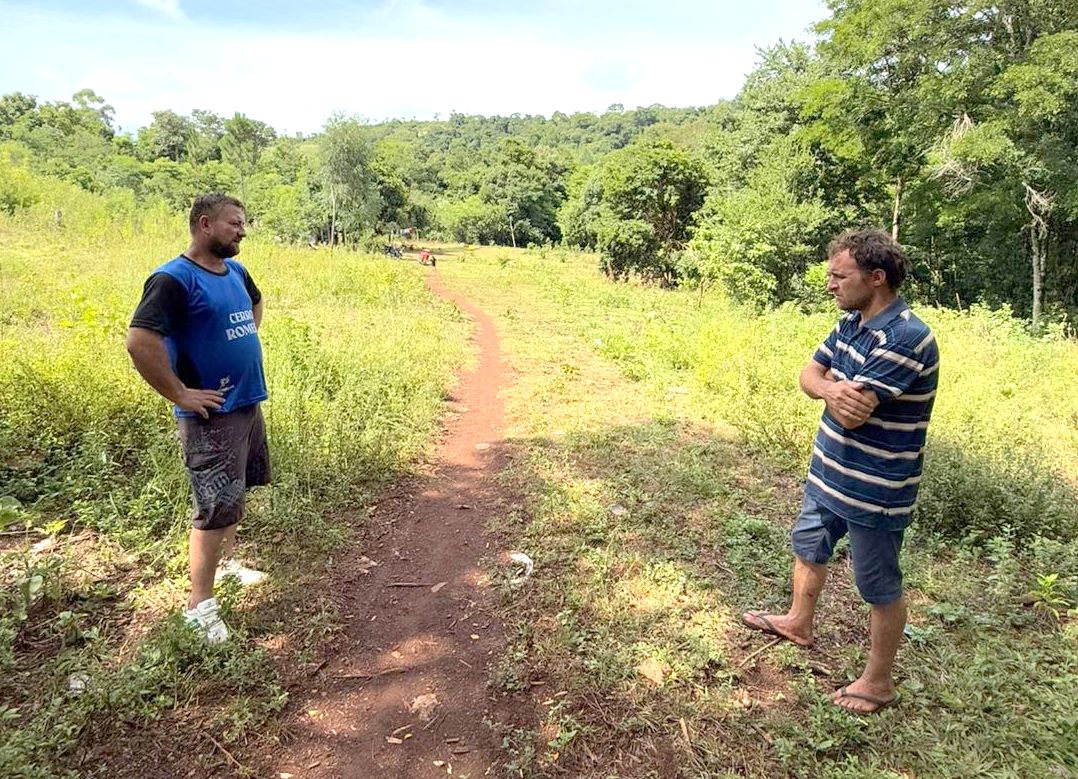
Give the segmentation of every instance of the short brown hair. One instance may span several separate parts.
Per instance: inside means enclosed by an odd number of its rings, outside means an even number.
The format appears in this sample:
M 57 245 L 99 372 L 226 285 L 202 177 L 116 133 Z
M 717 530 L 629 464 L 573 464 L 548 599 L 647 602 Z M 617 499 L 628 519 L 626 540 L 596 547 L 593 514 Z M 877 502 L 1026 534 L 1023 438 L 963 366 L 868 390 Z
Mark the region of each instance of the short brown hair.
M 879 269 L 885 272 L 889 287 L 893 290 L 897 290 L 905 280 L 909 271 L 909 262 L 901 247 L 884 231 L 878 229 L 846 230 L 830 242 L 826 255 L 831 258 L 845 250 L 849 251 L 861 271 L 867 273 Z
M 218 192 L 199 196 L 194 200 L 189 217 L 189 229 L 193 235 L 196 229 L 201 216 L 206 215 L 213 219 L 225 206 L 235 206 L 246 213 L 245 207 L 241 201 L 223 193 Z

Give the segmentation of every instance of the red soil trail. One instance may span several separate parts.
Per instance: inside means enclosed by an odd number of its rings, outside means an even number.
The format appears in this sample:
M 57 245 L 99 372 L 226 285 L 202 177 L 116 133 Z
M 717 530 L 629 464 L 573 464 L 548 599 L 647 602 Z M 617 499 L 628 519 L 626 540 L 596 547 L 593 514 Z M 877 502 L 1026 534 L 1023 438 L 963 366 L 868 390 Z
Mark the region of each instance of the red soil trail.
M 260 759 L 259 774 L 276 778 L 290 773 L 296 779 L 383 779 L 447 776 L 472 778 L 497 775 L 501 737 L 505 729 L 528 725 L 531 706 L 525 699 L 514 699 L 488 687 L 489 668 L 502 646 L 501 627 L 492 615 L 494 595 L 479 562 L 500 552 L 484 531 L 485 522 L 508 505 L 495 480 L 505 457 L 502 445 L 503 404 L 499 394 L 509 379 L 493 323 L 480 309 L 442 285 L 436 270 L 426 276 L 429 288 L 476 319 L 479 366 L 459 377 L 430 476 L 405 479 L 383 494 L 361 535 L 364 539 L 334 571 L 345 621 L 344 635 L 322 668 L 291 693 L 283 748 Z M 366 555 L 378 564 L 364 572 L 359 556 Z

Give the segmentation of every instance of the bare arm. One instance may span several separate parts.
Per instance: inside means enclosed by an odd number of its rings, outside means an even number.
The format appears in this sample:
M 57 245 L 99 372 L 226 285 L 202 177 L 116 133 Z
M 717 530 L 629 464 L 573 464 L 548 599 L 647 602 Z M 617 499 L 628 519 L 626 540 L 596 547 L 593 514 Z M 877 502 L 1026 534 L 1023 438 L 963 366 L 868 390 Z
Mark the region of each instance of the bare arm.
M 253 304 L 253 308 L 252 308 L 254 320 L 256 328 L 260 328 L 264 307 L 264 298 L 260 298 L 258 302 Z
M 878 405 L 879 401 L 875 393 L 867 389 L 859 382 L 836 380 L 827 368 L 814 360 L 810 360 L 799 376 L 800 388 L 811 398 L 824 400 L 829 412 L 845 429 L 855 429 L 863 425 Z
M 208 419 L 210 410 L 219 410 L 224 400 L 223 394 L 215 390 L 190 389 L 183 384 L 173 370 L 164 340 L 158 333 L 145 328 L 131 327 L 128 331 L 126 342 L 127 350 L 137 370 L 146 382 L 164 397 L 186 411 L 195 412 Z
M 811 398 L 826 400 L 826 394 L 829 390 L 829 385 L 834 384 L 835 380 L 828 369 L 814 359 L 808 363 L 799 376 L 799 384 L 803 392 Z

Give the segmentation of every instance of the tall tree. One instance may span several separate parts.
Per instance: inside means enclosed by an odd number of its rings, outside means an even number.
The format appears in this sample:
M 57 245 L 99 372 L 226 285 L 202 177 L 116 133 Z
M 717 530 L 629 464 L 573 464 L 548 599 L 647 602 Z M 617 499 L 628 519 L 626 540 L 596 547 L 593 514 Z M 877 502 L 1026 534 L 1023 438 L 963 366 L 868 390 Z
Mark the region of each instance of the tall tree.
M 143 159 L 148 160 L 163 158 L 182 163 L 186 157 L 191 139 L 194 134 L 194 129 L 190 120 L 170 110 L 153 111 L 153 122 L 139 133 L 138 144 Z
M 760 164 L 751 170 L 745 186 L 733 188 L 716 188 L 699 214 L 685 266 L 704 286 L 718 280 L 736 298 L 762 306 L 789 300 L 808 265 L 818 256 L 818 248 L 825 238 L 824 229 L 832 215 L 812 186 L 816 159 L 794 137 L 777 137 L 763 151 Z
M 258 165 L 262 152 L 276 136 L 272 128 L 260 121 L 251 119 L 240 113 L 236 113 L 233 117 L 224 121 L 224 132 L 219 144 L 223 161 L 233 166 L 238 174 L 241 200 L 246 201 L 248 194 L 248 184 Z
M 113 120 L 114 116 L 114 110 L 112 106 L 106 103 L 104 99 L 89 88 L 82 88 L 73 95 L 72 100 L 78 113 L 82 116 L 84 126 L 95 128 L 103 138 L 110 139 L 114 134 Z
M 522 243 L 559 240 L 561 234 L 556 221 L 557 210 L 565 196 L 564 171 L 556 161 L 544 158 L 533 149 L 517 139 L 508 138 L 500 144 L 479 190 L 480 198 L 498 207 L 505 216 L 511 245 L 516 247 L 519 239 Z
M 225 133 L 224 120 L 214 112 L 201 109 L 195 109 L 191 112 L 190 121 L 192 131 L 188 141 L 186 152 L 189 160 L 196 164 L 200 164 L 221 159 L 220 142 Z
M 891 234 L 897 241 L 901 235 L 904 196 L 911 180 L 919 176 L 925 163 L 925 156 L 935 141 L 950 123 L 952 107 L 946 92 L 947 73 L 962 54 L 953 44 L 965 37 L 965 30 L 971 23 L 969 10 L 953 0 L 828 0 L 833 15 L 816 27 L 823 37 L 819 47 L 826 69 L 835 76 L 815 88 L 815 108 L 839 137 L 852 134 L 858 138 L 873 170 L 891 183 Z
M 576 235 L 594 235 L 597 248 L 602 252 L 602 269 L 613 278 L 625 278 L 632 272 L 670 286 L 677 281 L 676 258 L 688 239 L 693 216 L 703 203 L 708 180 L 703 165 L 668 141 L 640 141 L 612 154 L 594 170 L 592 182 L 578 189 L 577 197 L 588 198 L 589 204 L 582 207 L 568 205 L 561 215 L 588 222 L 568 225 Z
M 1044 308 L 1045 283 L 1050 254 L 1064 224 L 1073 228 L 1078 212 L 1078 32 L 1070 30 L 1034 38 L 1024 58 L 1009 65 L 990 83 L 988 93 L 996 102 L 980 109 L 986 120 L 978 123 L 966 114 L 956 121 L 949 135 L 938 144 L 935 175 L 945 181 L 951 193 L 963 197 L 984 189 L 997 190 L 1005 203 L 1009 200 L 1013 211 L 1019 202 L 1028 216 L 1025 226 L 1031 272 L 1031 319 L 1038 324 Z
M 319 140 L 321 162 L 320 167 L 320 179 L 329 214 L 329 241 L 333 246 L 341 229 L 355 233 L 372 227 L 381 205 L 374 174 L 371 169 L 371 146 L 358 119 L 337 114 L 328 121 Z
M 13 128 L 24 116 L 34 111 L 37 107 L 37 100 L 32 96 L 26 95 L 20 92 L 13 92 L 0 97 L 0 139 L 6 139 L 12 137 Z

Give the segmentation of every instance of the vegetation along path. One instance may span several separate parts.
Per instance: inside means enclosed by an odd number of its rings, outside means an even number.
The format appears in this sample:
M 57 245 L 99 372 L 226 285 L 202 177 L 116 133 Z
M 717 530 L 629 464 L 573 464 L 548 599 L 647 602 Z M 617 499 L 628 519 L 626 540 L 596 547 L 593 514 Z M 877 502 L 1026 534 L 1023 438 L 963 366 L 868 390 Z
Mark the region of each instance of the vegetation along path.
M 480 563 L 497 552 L 483 534 L 486 521 L 503 506 L 494 481 L 505 460 L 501 437 L 503 405 L 499 394 L 508 380 L 492 320 L 463 297 L 443 288 L 435 271 L 428 278 L 429 287 L 473 317 L 477 324 L 478 366 L 462 376 L 454 394 L 431 474 L 392 486 L 373 509 L 365 549 L 353 551 L 356 558 L 340 567 L 339 583 L 346 616 L 346 639 L 303 689 L 292 692 L 293 707 L 287 729 L 295 735 L 283 751 L 265 758 L 272 776 L 347 777 L 485 776 L 496 763 L 500 732 L 528 718 L 522 702 L 488 691 L 488 666 L 500 646 L 500 626 L 492 616 L 490 580 Z

